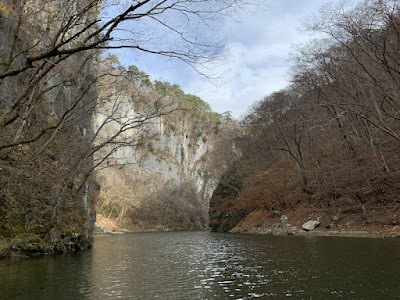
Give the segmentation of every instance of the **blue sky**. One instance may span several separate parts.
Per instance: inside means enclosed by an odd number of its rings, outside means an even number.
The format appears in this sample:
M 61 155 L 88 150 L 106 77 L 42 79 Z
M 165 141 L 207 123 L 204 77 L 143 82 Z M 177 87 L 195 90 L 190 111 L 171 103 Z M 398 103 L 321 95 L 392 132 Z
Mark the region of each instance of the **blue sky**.
M 330 3 L 337 3 L 341 0 L 268 0 L 265 8 L 254 11 L 248 11 L 243 14 L 240 22 L 226 21 L 224 25 L 225 32 L 230 32 L 230 39 L 226 47 L 227 51 L 220 60 L 209 66 L 211 72 L 218 73 L 218 79 L 212 81 L 200 75 L 188 66 L 180 62 L 157 56 L 141 54 L 136 52 L 132 54 L 128 51 L 115 52 L 124 66 L 135 65 L 141 70 L 149 74 L 152 80 L 160 80 L 178 84 L 187 93 L 196 94 L 209 103 L 213 109 L 218 112 L 231 111 L 234 117 L 239 118 L 245 114 L 252 103 L 261 99 L 265 96 L 288 85 L 290 80 L 288 73 L 290 66 L 289 58 L 291 53 L 295 52 L 294 46 L 306 42 L 313 37 L 302 29 L 302 22 L 317 14 L 321 7 Z

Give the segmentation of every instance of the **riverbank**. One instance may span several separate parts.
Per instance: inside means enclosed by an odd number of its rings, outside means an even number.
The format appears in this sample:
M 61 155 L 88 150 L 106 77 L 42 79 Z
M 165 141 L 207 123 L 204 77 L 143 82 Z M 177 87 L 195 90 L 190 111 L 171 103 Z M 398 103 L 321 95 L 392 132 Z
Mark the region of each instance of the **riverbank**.
M 286 215 L 274 216 L 274 223 L 262 221 L 262 213 L 258 212 L 241 222 L 230 231 L 233 233 L 247 233 L 269 235 L 286 235 L 309 236 L 328 236 L 374 238 L 393 238 L 400 237 L 400 226 L 355 226 L 348 223 L 345 225 L 338 224 L 335 229 L 328 229 L 320 226 L 311 231 L 306 231 L 301 228 L 300 219 L 296 220 L 292 218 L 293 224 L 288 223 L 289 219 Z M 106 217 L 101 215 L 97 215 L 96 228 L 96 234 L 121 234 L 131 232 L 171 231 L 171 229 L 162 227 L 158 228 L 148 228 L 136 226 L 125 222 L 120 224 L 115 220 Z M 332 222 L 329 226 L 334 226 Z
M 54 231 L 50 231 L 48 235 L 43 236 L 27 233 L 18 235 L 12 239 L 7 239 L 0 237 L 0 259 L 4 259 L 10 257 L 27 257 L 54 254 L 60 253 L 73 252 L 90 248 L 92 245 L 91 240 L 82 234 L 76 233 L 72 233 L 61 238 L 56 237 Z
M 131 232 L 156 232 L 175 231 L 198 230 L 205 229 L 203 228 L 196 227 L 190 228 L 183 228 L 178 225 L 174 226 L 156 225 L 156 226 L 142 222 L 133 223 L 130 218 L 123 218 L 120 220 L 109 218 L 101 214 L 97 214 L 96 218 L 95 229 L 95 234 L 117 234 Z
M 325 237 L 330 237 L 328 236 L 336 237 L 368 238 L 400 238 L 400 228 L 387 229 L 383 228 L 381 230 L 375 231 L 370 229 L 362 230 L 351 230 L 353 229 L 336 230 L 316 229 L 312 231 L 308 231 L 302 230 L 299 227 L 298 230 L 289 232 L 285 231 L 276 231 L 276 227 L 270 227 L 268 228 L 264 228 L 249 230 L 232 229 L 230 232 L 235 233 L 250 233 L 255 234 L 278 235 L 291 235 L 302 236 Z
M 380 222 L 376 219 L 366 219 L 365 214 L 344 214 L 339 212 L 335 214 L 327 211 L 317 211 L 309 209 L 291 211 L 286 214 L 277 211 L 271 212 L 261 210 L 257 210 L 251 213 L 230 230 L 230 232 L 237 233 L 249 233 L 273 235 L 289 235 L 312 236 L 328 236 L 351 237 L 386 238 L 393 238 L 400 237 L 400 227 L 396 221 L 390 222 Z M 308 221 L 315 221 L 317 225 L 315 229 L 306 230 L 301 227 Z
M 102 234 L 118 234 L 130 232 L 140 232 L 163 231 L 172 231 L 164 226 L 152 227 L 147 226 L 144 224 L 132 224 L 129 220 L 129 218 L 123 218 L 122 220 L 118 220 L 106 217 L 101 214 L 97 214 L 96 216 L 95 231 L 95 235 Z
M 391 224 L 376 224 L 378 221 L 371 222 L 357 223 L 360 219 L 353 215 L 350 216 L 338 214 L 330 216 L 322 211 L 316 212 L 311 211 L 295 212 L 284 214 L 276 211 L 272 213 L 266 211 L 258 210 L 249 214 L 248 216 L 229 231 L 233 233 L 248 233 L 264 235 L 275 235 L 320 236 L 329 236 L 363 238 L 400 238 L 400 226 L 395 221 Z M 76 251 L 90 247 L 90 242 L 81 235 L 76 234 L 72 234 L 62 240 L 58 240 L 54 244 L 48 239 L 33 235 L 25 234 L 12 239 L 0 239 L 0 258 L 15 257 L 27 257 L 41 255 Z M 101 215 L 97 215 L 96 228 L 95 234 L 120 234 L 130 232 L 172 231 L 173 230 L 162 226 L 154 228 L 134 225 L 128 222 L 122 222 L 119 224 L 116 220 L 110 219 Z M 320 223 L 318 227 L 309 231 L 302 229 L 302 224 L 313 219 Z

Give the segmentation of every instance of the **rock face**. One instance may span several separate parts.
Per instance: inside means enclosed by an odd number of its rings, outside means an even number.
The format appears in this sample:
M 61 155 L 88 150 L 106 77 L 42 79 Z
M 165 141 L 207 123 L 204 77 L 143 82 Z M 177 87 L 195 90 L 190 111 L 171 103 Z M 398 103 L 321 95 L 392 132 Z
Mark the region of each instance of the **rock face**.
M 99 172 L 97 180 L 101 187 L 101 193 L 99 211 L 103 216 L 110 216 L 117 220 L 129 219 L 129 223 L 141 228 L 150 229 L 176 229 L 203 228 L 207 226 L 207 213 L 209 202 L 216 185 L 216 180 L 207 172 L 206 165 L 207 157 L 213 146 L 213 130 L 204 117 L 179 111 L 162 116 L 155 112 L 153 116 L 149 116 L 149 112 L 153 107 L 147 103 L 147 107 L 140 107 L 140 100 L 147 97 L 151 102 L 153 90 L 149 87 L 145 88 L 132 86 L 119 93 L 118 98 L 106 104 L 98 111 L 93 120 L 95 128 L 100 128 L 106 120 L 105 111 L 111 111 L 117 102 L 120 109 L 114 112 L 115 119 L 134 120 L 143 120 L 142 124 L 126 132 L 123 137 L 124 141 L 130 141 L 123 146 L 113 151 L 112 144 L 97 155 L 102 158 L 108 153 L 113 152 L 105 163 L 109 167 Z M 98 142 L 106 140 L 121 129 L 121 122 L 111 122 L 102 127 Z
M 312 220 L 308 221 L 302 225 L 302 228 L 307 231 L 311 231 L 318 227 L 320 224 L 320 222 L 316 220 Z
M 86 154 L 91 145 L 93 135 L 90 108 L 97 102 L 97 90 L 94 82 L 98 73 L 97 52 L 87 51 L 66 57 L 61 62 L 52 57 L 34 64 L 26 70 L 0 80 L 0 169 L 2 173 L 0 177 L 0 236 L 6 239 L 15 251 L 31 253 L 36 252 L 58 252 L 71 251 L 90 246 L 95 218 L 93 200 L 98 190 L 87 172 L 93 165 L 92 156 Z M 51 39 L 63 22 L 62 18 L 71 18 L 90 1 L 84 0 L 70 5 L 62 14 L 57 13 L 67 6 L 65 1 L 55 1 L 45 2 L 33 0 L 24 1 L 4 0 L 0 2 L 0 74 L 23 66 L 28 55 L 33 56 L 45 52 Z M 67 34 L 73 35 L 76 30 L 80 31 L 91 18 L 96 18 L 96 7 L 84 17 Z M 30 244 L 31 239 L 42 246 L 29 249 L 24 247 Z
M 283 224 L 287 224 L 289 220 L 287 216 L 286 215 L 282 215 L 280 219 L 281 223 Z

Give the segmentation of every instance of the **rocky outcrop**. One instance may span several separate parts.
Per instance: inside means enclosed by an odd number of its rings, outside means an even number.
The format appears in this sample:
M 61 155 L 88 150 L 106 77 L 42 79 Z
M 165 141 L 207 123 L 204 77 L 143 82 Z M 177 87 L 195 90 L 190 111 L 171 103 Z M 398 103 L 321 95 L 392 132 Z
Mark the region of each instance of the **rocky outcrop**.
M 238 223 L 230 232 L 245 232 L 270 235 L 278 236 L 291 235 L 295 235 L 299 233 L 299 228 L 291 224 L 289 218 L 285 215 L 280 215 L 279 221 L 275 222 L 271 222 L 262 216 L 263 211 L 255 211 L 250 214 L 248 218 Z
M 318 227 L 320 225 L 320 221 L 316 220 L 310 220 L 308 221 L 302 225 L 302 229 L 306 230 L 307 231 L 311 231 Z
M 125 131 L 121 137 L 121 146 L 116 148 L 114 144 L 110 144 L 97 154 L 96 159 L 107 156 L 107 153 L 112 153 L 103 164 L 109 167 L 98 172 L 97 178 L 101 186 L 101 195 L 98 207 L 101 214 L 126 223 L 131 227 L 147 229 L 174 229 L 203 228 L 208 225 L 207 209 L 217 181 L 209 173 L 206 168 L 207 157 L 212 148 L 215 126 L 210 126 L 209 121 L 201 112 L 187 112 L 173 109 L 165 114 L 157 110 L 158 100 L 162 97 L 164 107 L 176 105 L 175 101 L 180 101 L 167 96 L 161 96 L 153 87 L 140 87 L 133 82 L 118 91 L 118 96 L 104 103 L 93 120 L 96 128 L 101 128 L 97 142 L 101 143 L 111 137 L 127 123 L 140 124 Z M 107 114 L 113 110 L 113 118 L 118 121 L 107 122 Z M 147 99 L 147 104 L 142 104 L 143 99 Z

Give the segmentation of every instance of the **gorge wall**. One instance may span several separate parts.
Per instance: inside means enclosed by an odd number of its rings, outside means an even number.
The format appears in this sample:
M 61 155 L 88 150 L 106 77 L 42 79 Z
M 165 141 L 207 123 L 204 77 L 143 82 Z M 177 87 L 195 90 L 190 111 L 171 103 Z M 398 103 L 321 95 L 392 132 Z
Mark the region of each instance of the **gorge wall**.
M 202 110 L 183 110 L 181 106 L 188 103 L 183 94 L 178 97 L 167 95 L 154 86 L 140 86 L 136 78 L 132 83 L 117 83 L 127 85 L 117 91 L 107 83 L 108 91 L 103 95 L 107 100 L 111 91 L 113 101 L 106 101 L 94 118 L 94 127 L 100 129 L 99 143 L 109 139 L 118 132 L 123 132 L 118 144 L 110 144 L 100 152 L 97 159 L 108 156 L 103 163 L 106 168 L 100 168 L 96 176 L 101 189 L 98 207 L 99 216 L 98 227 L 108 227 L 102 222 L 103 218 L 116 220 L 116 227 L 131 230 L 156 230 L 203 228 L 208 226 L 208 209 L 209 201 L 216 185 L 215 178 L 207 170 L 207 158 L 213 146 L 213 141 L 218 125 L 219 119 L 212 120 L 217 114 Z M 112 111 L 113 120 L 106 120 Z M 196 101 L 203 102 L 198 97 Z
M 150 82 L 147 75 L 132 66 L 127 70 L 112 59 L 103 59 L 95 49 L 100 36 L 96 33 L 100 1 L 34 1 L 0 0 L 0 31 L 3 37 L 0 46 L 0 258 L 11 254 L 26 255 L 65 252 L 90 247 L 94 228 L 96 205 L 101 217 L 106 216 L 128 230 L 143 229 L 178 229 L 203 228 L 207 226 L 207 206 L 215 185 L 215 177 L 206 171 L 206 162 L 222 117 L 211 111 L 210 106 L 197 97 L 185 94 L 178 86 L 163 82 Z
M 76 33 L 82 39 L 93 31 L 84 29 L 98 13 L 97 6 L 87 6 L 91 1 L 42 1 L 21 1 L 1 0 L 0 5 L 0 30 L 1 34 L 0 51 L 0 197 L 0 257 L 15 253 L 25 255 L 71 251 L 90 247 L 95 218 L 92 197 L 97 193 L 88 172 L 93 164 L 91 151 L 93 135 L 91 121 L 92 109 L 97 101 L 97 91 L 96 80 L 98 72 L 97 51 L 88 51 L 71 55 L 53 56 L 41 61 L 26 65 L 30 58 L 45 55 L 57 36 L 61 43 Z M 86 9 L 90 12 L 85 15 L 80 13 Z M 78 38 L 73 42 L 79 44 Z M 66 25 L 66 20 L 72 20 Z

